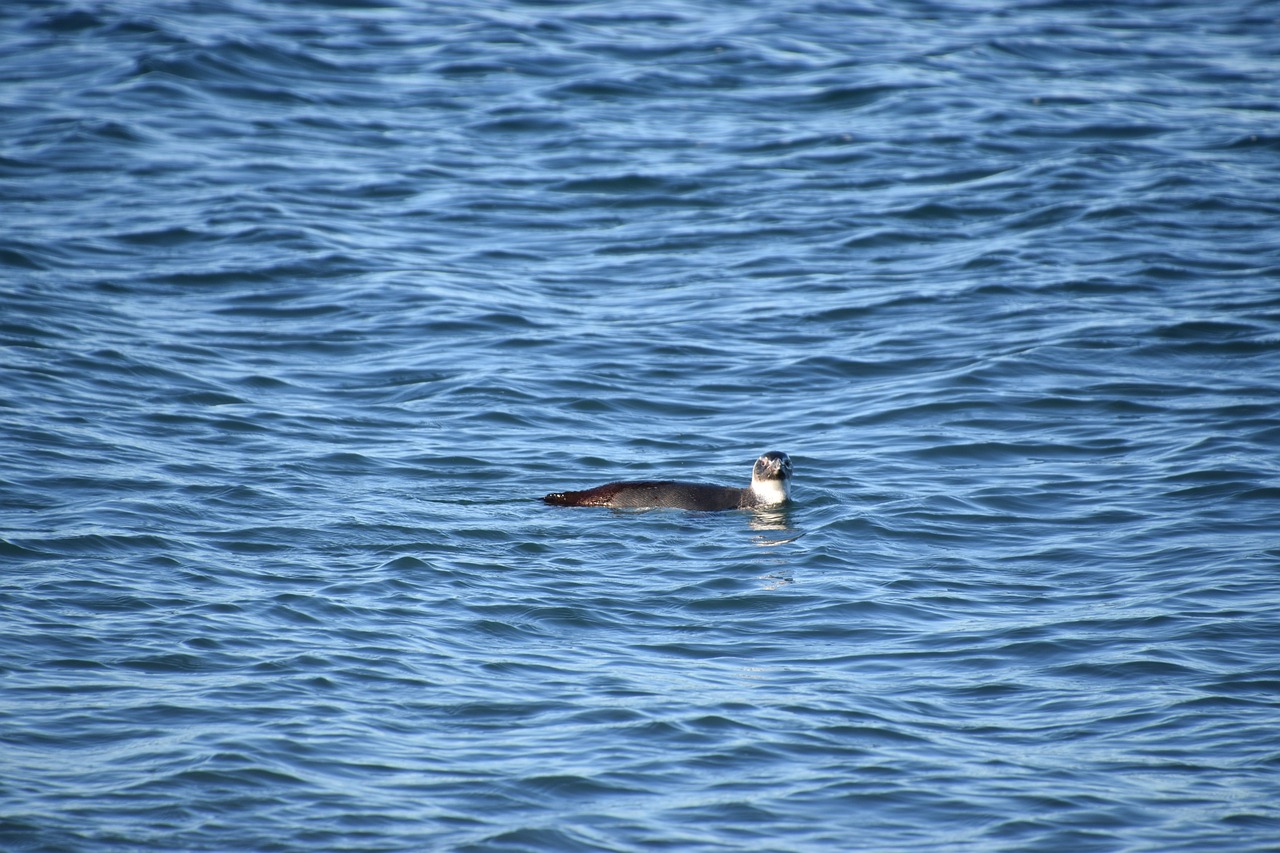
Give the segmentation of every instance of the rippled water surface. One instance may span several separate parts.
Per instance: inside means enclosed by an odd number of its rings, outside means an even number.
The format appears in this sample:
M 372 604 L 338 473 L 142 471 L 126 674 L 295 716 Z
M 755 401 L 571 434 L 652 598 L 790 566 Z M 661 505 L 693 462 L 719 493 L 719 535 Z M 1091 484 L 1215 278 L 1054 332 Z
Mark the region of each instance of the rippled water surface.
M 1261 851 L 1280 846 L 1280 3 L 630 2 L 17 2 L 0 7 L 0 849 L 16 851 L 501 850 Z M 619 512 L 544 506 L 541 494 L 622 479 L 674 478 L 743 485 L 759 452 L 785 449 L 796 463 L 793 505 L 772 513 Z

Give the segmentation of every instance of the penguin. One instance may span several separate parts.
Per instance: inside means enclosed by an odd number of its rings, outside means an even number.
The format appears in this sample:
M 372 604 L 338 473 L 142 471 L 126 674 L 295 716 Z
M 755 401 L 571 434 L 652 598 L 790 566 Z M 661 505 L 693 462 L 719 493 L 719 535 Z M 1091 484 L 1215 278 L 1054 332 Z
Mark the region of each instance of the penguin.
M 548 504 L 558 506 L 598 506 L 629 509 L 670 508 L 708 512 L 735 509 L 768 508 L 789 502 L 792 464 L 787 454 L 779 451 L 769 451 L 758 458 L 754 465 L 750 484 L 745 488 L 739 488 L 675 481 L 637 481 L 615 482 L 579 491 L 552 492 L 541 499 Z

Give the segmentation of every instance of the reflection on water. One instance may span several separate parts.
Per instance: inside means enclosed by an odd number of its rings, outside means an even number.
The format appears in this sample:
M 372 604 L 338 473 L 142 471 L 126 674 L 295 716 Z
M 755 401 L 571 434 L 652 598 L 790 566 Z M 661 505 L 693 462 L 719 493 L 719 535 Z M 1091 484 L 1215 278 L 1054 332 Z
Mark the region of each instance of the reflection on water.
M 762 508 L 754 508 L 750 510 L 748 523 L 751 529 L 759 531 L 790 531 L 794 501 L 778 507 Z M 757 537 L 755 541 L 762 546 L 779 545 L 794 541 L 804 534 L 799 533 L 788 538 L 773 538 Z

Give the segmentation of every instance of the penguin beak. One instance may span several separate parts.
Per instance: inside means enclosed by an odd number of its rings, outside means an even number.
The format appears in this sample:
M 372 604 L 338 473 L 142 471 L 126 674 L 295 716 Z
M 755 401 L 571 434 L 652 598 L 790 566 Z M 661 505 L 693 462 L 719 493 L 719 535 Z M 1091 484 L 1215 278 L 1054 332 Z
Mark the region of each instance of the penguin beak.
M 786 469 L 783 461 L 779 459 L 768 459 L 765 469 L 767 474 L 772 478 L 780 478 L 785 475 Z

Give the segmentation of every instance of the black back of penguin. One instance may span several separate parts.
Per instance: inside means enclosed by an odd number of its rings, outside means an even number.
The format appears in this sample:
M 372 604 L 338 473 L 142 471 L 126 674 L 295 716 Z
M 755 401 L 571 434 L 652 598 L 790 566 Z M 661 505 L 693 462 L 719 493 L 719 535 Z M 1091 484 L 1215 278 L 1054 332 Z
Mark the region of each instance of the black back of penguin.
M 791 467 L 790 458 L 784 453 L 770 450 L 755 462 L 751 486 L 745 489 L 677 481 L 650 481 L 616 482 L 580 491 L 554 492 L 543 497 L 546 503 L 559 506 L 602 506 L 616 508 L 672 508 L 696 511 L 713 511 L 775 505 L 787 502 Z

